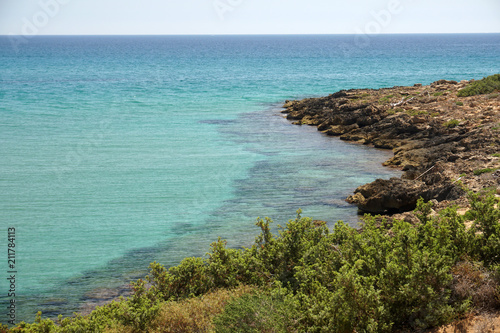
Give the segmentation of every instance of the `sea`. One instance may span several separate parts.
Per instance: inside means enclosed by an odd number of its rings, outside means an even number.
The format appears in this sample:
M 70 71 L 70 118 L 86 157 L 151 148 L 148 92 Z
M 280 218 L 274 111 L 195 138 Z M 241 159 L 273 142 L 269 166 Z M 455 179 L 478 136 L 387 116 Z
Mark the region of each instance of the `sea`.
M 393 152 L 345 142 L 319 133 L 315 127 L 294 125 L 281 114 L 284 101 L 327 95 L 343 89 L 387 87 L 429 83 L 441 79 L 470 81 L 500 72 L 500 34 L 418 34 L 414 35 L 370 35 L 360 39 L 353 35 L 101 36 L 30 36 L 23 44 L 13 43 L 12 36 L 0 36 L 0 322 L 8 323 L 11 301 L 15 301 L 15 322 L 33 322 L 38 311 L 48 318 L 80 311 L 100 294 L 111 295 L 147 273 L 149 263 L 156 261 L 168 267 L 178 264 L 184 257 L 205 255 L 211 243 L 221 236 L 232 248 L 250 247 L 259 231 L 255 224 L 257 217 L 269 217 L 282 226 L 302 209 L 302 215 L 327 222 L 330 227 L 340 219 L 356 227 L 360 221 L 357 209 L 343 200 L 359 186 L 379 178 L 398 177 L 401 171 L 381 166 Z

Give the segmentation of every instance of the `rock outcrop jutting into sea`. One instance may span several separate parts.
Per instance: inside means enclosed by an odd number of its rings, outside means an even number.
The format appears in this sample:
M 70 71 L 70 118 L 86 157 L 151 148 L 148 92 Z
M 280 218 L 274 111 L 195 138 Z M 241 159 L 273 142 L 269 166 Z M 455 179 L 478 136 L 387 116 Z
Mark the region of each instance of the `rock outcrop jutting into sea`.
M 283 113 L 296 124 L 317 126 L 318 130 L 328 135 L 339 136 L 343 140 L 393 150 L 395 156 L 383 164 L 387 166 L 401 168 L 404 172 L 401 178 L 381 179 L 359 187 L 347 201 L 358 206 L 361 211 L 372 213 L 404 212 L 414 209 L 419 196 L 427 200 L 437 200 L 442 206 L 455 199 L 459 203 L 464 196 L 463 186 L 475 191 L 490 187 L 500 190 L 500 96 L 498 92 L 467 97 L 458 97 L 457 93 L 472 81 L 453 81 L 439 80 L 426 87 L 418 83 L 413 86 L 376 89 L 357 89 L 338 92 L 326 97 L 285 102 Z

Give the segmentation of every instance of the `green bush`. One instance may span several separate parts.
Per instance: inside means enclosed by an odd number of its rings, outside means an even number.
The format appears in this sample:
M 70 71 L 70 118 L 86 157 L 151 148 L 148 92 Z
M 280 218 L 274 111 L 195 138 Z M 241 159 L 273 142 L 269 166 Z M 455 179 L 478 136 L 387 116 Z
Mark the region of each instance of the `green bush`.
M 496 169 L 489 168 L 486 168 L 482 169 L 478 169 L 473 171 L 474 175 L 480 175 L 484 173 L 490 173 L 496 170 Z
M 381 224 L 373 217 L 366 217 L 362 232 L 358 232 L 343 224 L 338 224 L 333 233 L 325 242 L 312 249 L 297 269 L 299 280 L 300 313 L 305 314 L 302 320 L 303 327 L 313 332 L 328 331 L 334 332 L 355 331 L 378 332 L 390 331 L 394 328 L 407 326 L 417 329 L 421 329 L 446 322 L 465 309 L 466 304 L 452 304 L 450 297 L 452 276 L 450 272 L 457 256 L 461 255 L 467 241 L 464 226 L 458 215 L 451 215 L 447 212 L 435 219 L 429 218 L 430 206 L 420 201 L 418 209 L 423 211 L 420 216 L 421 223 L 415 226 L 403 221 L 394 221 L 389 228 L 384 227 L 390 223 L 384 220 Z
M 406 111 L 402 108 L 394 108 L 396 109 L 391 109 L 387 110 L 387 113 L 391 115 L 402 112 Z
M 453 128 L 459 125 L 460 123 L 460 121 L 456 119 L 451 119 L 453 120 L 449 120 L 442 125 L 448 128 Z
M 382 103 L 386 103 L 390 101 L 394 96 L 395 95 L 388 95 L 386 96 L 385 96 L 379 99 L 379 102 Z
M 469 196 L 471 205 L 471 209 L 467 212 L 466 217 L 470 220 L 474 221 L 471 231 L 476 233 L 474 240 L 474 245 L 470 254 L 476 259 L 483 262 L 488 265 L 496 265 L 500 264 L 500 210 L 497 205 L 499 204 L 500 200 L 494 196 L 492 192 L 475 194 L 470 191 Z
M 470 83 L 464 88 L 459 91 L 458 94 L 459 97 L 464 97 L 484 94 L 488 94 L 492 93 L 496 90 L 500 90 L 500 74 L 496 74 L 491 76 L 486 77 L 478 81 L 474 81 Z

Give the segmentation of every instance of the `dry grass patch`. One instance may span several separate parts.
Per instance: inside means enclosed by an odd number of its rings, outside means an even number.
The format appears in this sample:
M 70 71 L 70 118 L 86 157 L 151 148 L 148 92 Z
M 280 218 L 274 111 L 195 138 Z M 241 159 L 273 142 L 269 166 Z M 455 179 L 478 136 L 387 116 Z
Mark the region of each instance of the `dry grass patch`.
M 256 292 L 257 288 L 249 286 L 242 286 L 232 290 L 221 289 L 196 298 L 188 299 L 183 301 L 166 303 L 162 308 L 158 317 L 152 324 L 151 332 L 159 333 L 174 332 L 210 332 L 214 329 L 212 321 L 214 317 L 224 311 L 224 307 L 229 301 L 250 293 Z
M 455 297 L 459 299 L 470 299 L 475 309 L 480 310 L 491 310 L 499 306 L 500 297 L 498 281 L 494 278 L 494 273 L 488 270 L 478 263 L 473 263 L 469 261 L 458 262 L 458 264 L 452 268 L 453 280 L 452 290 Z

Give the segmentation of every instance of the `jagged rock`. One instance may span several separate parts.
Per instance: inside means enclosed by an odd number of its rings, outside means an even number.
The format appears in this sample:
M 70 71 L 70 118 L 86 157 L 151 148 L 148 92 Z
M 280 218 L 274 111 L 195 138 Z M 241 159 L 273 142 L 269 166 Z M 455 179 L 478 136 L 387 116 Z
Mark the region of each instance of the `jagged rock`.
M 356 124 L 353 124 L 351 125 L 344 126 L 340 125 L 336 125 L 332 126 L 325 131 L 323 132 L 325 133 L 332 136 L 336 136 L 351 132 L 353 130 L 358 128 L 360 127 Z
M 451 80 L 450 80 L 440 80 L 436 81 L 432 83 L 431 82 L 431 87 L 434 87 L 439 85 L 450 84 L 455 85 L 459 82 Z
M 420 182 L 416 182 L 395 178 L 388 180 L 379 179 L 374 182 L 359 187 L 355 190 L 355 194 L 347 198 L 347 202 L 357 205 L 360 210 L 371 213 L 384 213 L 388 211 L 398 212 L 410 210 L 414 208 L 424 185 L 426 184 Z
M 383 165 L 402 168 L 404 172 L 401 179 L 379 180 L 358 188 L 348 201 L 357 205 L 362 210 L 374 213 L 411 210 L 420 196 L 427 200 L 453 200 L 464 195 L 457 185 L 456 180 L 474 190 L 492 186 L 496 188 L 500 185 L 500 177 L 495 173 L 484 173 L 477 176 L 474 171 L 487 168 L 500 169 L 500 159 L 490 156 L 498 152 L 500 144 L 500 132 L 497 125 L 500 118 L 500 98 L 489 99 L 488 95 L 457 98 L 457 92 L 469 82 L 440 80 L 428 86 L 419 84 L 409 87 L 398 87 L 379 89 L 363 89 L 343 90 L 325 97 L 304 99 L 299 101 L 286 101 L 285 105 L 287 118 L 298 124 L 316 125 L 320 131 L 328 135 L 339 136 L 341 140 L 374 145 L 378 148 L 393 149 L 394 156 Z M 461 107 L 457 106 L 456 101 L 462 102 Z
M 455 186 L 451 184 L 444 184 L 437 186 L 430 186 L 421 181 L 393 178 L 388 180 L 378 179 L 371 183 L 359 187 L 355 190 L 355 194 L 347 198 L 346 201 L 352 204 L 356 204 L 361 211 L 377 214 L 391 212 L 403 212 L 413 210 L 416 206 L 417 201 L 421 196 L 425 201 L 434 200 L 442 201 L 440 200 L 456 199 L 459 194 L 459 190 L 455 189 Z

